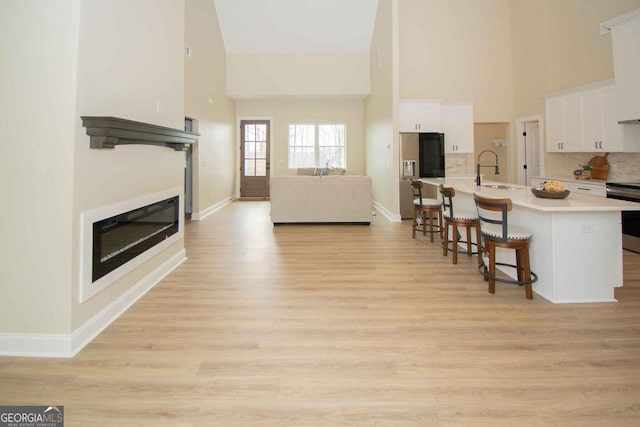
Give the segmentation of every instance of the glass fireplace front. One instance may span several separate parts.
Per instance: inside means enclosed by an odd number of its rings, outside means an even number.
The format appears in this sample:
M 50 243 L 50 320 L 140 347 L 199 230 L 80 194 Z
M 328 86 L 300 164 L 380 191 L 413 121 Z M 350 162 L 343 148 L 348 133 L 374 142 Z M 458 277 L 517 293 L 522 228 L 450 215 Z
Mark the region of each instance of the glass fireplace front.
M 92 281 L 94 282 L 172 235 L 179 231 L 179 196 L 170 198 L 108 218 L 93 223 Z

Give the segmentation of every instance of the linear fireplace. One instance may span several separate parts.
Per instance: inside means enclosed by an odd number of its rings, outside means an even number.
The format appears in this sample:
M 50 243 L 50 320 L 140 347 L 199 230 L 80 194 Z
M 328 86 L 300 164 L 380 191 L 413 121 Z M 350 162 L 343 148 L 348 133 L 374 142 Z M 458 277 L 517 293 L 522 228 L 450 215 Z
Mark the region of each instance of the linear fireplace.
M 81 252 L 81 278 L 80 301 L 85 301 L 98 292 L 182 237 L 182 219 L 181 188 L 171 190 L 82 213 Z
M 179 225 L 179 197 L 175 196 L 146 206 L 104 219 L 93 223 L 92 281 L 94 282 L 170 236 L 177 233 Z

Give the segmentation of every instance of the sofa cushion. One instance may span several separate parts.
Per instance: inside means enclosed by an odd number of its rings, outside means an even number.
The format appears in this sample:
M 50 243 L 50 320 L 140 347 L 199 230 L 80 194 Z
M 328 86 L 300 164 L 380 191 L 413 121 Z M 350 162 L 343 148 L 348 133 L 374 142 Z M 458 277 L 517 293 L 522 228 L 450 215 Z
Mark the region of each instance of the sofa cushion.
M 316 168 L 297 168 L 297 175 L 305 175 L 312 176 L 315 174 L 316 170 Z
M 320 175 L 319 170 L 326 170 L 323 168 L 297 168 L 296 175 L 303 176 L 315 176 Z M 341 168 L 328 168 L 328 175 L 345 175 L 347 169 Z

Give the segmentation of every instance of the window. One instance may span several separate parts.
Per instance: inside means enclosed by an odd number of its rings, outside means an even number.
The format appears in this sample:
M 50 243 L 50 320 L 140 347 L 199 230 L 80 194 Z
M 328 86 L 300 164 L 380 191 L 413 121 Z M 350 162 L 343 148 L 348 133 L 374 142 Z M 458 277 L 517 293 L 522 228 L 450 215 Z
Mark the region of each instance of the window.
M 293 124 L 289 126 L 289 147 L 288 168 L 315 167 L 335 167 L 346 168 L 345 144 L 346 134 L 346 125 L 342 124 Z

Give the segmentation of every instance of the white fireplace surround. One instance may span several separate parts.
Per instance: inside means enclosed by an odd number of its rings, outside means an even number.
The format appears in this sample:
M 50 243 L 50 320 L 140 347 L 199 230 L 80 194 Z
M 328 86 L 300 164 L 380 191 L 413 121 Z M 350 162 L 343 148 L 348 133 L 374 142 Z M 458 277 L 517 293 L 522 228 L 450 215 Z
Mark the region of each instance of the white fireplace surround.
M 170 189 L 83 212 L 80 216 L 80 241 L 79 302 L 83 303 L 145 262 L 183 237 L 184 221 L 183 190 L 180 186 Z M 92 283 L 92 276 L 93 224 L 98 221 L 154 203 L 169 198 L 179 196 L 179 221 L 178 232 L 169 237 L 131 260 Z

